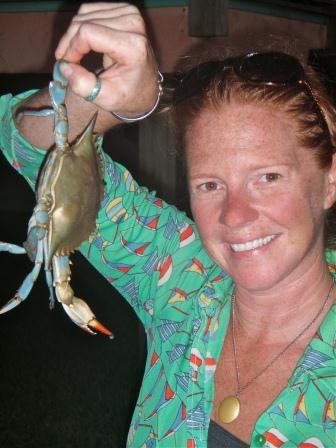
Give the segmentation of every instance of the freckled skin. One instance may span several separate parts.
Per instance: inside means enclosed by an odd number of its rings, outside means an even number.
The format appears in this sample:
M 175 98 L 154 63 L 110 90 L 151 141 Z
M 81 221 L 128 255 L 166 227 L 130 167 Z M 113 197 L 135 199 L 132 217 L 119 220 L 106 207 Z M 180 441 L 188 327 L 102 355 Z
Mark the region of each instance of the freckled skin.
M 192 212 L 207 251 L 218 264 L 233 277 L 237 285 L 243 290 L 253 292 L 277 289 L 285 284 L 293 283 L 309 270 L 316 269 L 316 275 L 325 268 L 323 257 L 323 223 L 325 211 L 335 201 L 335 189 L 330 170 L 321 170 L 311 152 L 299 145 L 292 122 L 285 114 L 270 107 L 232 103 L 218 110 L 208 109 L 203 111 L 188 129 L 186 137 L 188 172 Z M 229 244 L 242 243 L 271 235 L 276 237 L 270 242 L 258 249 L 234 253 Z

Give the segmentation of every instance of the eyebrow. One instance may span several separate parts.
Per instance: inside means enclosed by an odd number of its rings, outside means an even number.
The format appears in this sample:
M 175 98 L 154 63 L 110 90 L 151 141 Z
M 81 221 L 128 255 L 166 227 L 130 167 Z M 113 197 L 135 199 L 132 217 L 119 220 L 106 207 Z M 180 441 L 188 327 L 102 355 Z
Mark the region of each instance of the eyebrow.
M 289 163 L 283 163 L 279 164 L 274 164 L 264 165 L 252 166 L 250 170 L 250 171 L 269 170 L 270 170 L 282 167 L 288 168 L 293 164 Z M 210 177 L 211 178 L 218 178 L 219 176 L 215 174 L 211 173 L 204 173 L 200 172 L 193 175 L 188 175 L 187 177 L 191 180 L 197 178 L 206 178 Z
M 218 176 L 216 176 L 213 174 L 207 174 L 199 173 L 201 174 L 197 174 L 192 176 L 187 176 L 187 179 L 192 180 L 200 178 L 209 178 L 213 179 L 214 178 L 218 178 Z

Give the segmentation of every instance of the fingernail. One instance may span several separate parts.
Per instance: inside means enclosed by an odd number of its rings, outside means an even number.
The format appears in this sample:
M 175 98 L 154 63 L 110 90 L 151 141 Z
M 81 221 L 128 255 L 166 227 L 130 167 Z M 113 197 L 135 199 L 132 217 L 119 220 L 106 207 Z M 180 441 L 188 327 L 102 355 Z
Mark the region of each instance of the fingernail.
M 73 72 L 73 69 L 69 63 L 65 61 L 61 61 L 59 67 L 62 74 L 65 78 L 69 78 Z

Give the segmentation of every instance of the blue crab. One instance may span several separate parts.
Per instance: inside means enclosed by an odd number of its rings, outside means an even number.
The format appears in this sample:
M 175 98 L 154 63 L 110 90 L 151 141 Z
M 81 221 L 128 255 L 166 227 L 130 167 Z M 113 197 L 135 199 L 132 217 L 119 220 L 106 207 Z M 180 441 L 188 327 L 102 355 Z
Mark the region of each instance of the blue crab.
M 71 275 L 69 256 L 83 241 L 87 240 L 96 227 L 95 221 L 103 194 L 103 185 L 101 165 L 93 133 L 96 117 L 95 115 L 74 146 L 68 143 L 68 122 L 65 102 L 67 82 L 59 70 L 60 60 L 54 66 L 53 81 L 48 85 L 53 108 L 41 110 L 40 112 L 25 110 L 21 114 L 45 116 L 54 114 L 54 122 L 55 146 L 49 152 L 39 177 L 36 195 L 36 205 L 29 221 L 27 239 L 22 247 L 0 241 L 0 250 L 18 254 L 26 253 L 34 264 L 32 271 L 27 276 L 14 296 L 0 310 L 0 314 L 11 310 L 28 297 L 43 263 L 50 295 L 50 307 L 54 307 L 55 295 L 72 321 L 83 329 L 94 334 L 100 332 L 112 338 L 113 334 L 98 321 L 85 301 L 75 296 L 69 282 Z

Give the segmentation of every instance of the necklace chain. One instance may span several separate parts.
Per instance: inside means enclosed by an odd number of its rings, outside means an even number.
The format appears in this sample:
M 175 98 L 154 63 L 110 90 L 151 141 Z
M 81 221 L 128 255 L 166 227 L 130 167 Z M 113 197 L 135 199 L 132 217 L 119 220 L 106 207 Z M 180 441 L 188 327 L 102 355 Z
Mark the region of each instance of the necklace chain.
M 236 297 L 234 291 L 231 296 L 232 318 L 232 340 L 234 359 L 236 375 L 237 385 L 237 391 L 235 395 L 237 397 L 248 387 L 256 380 L 268 369 L 299 339 L 314 323 L 318 318 L 321 314 L 327 303 L 334 286 L 334 282 L 333 282 L 324 301 L 314 317 L 295 337 L 291 342 L 284 347 L 276 356 L 272 358 L 270 362 L 261 370 L 243 385 L 241 385 L 240 378 L 240 374 L 239 367 L 237 361 L 237 344 L 235 338 L 235 303 Z

